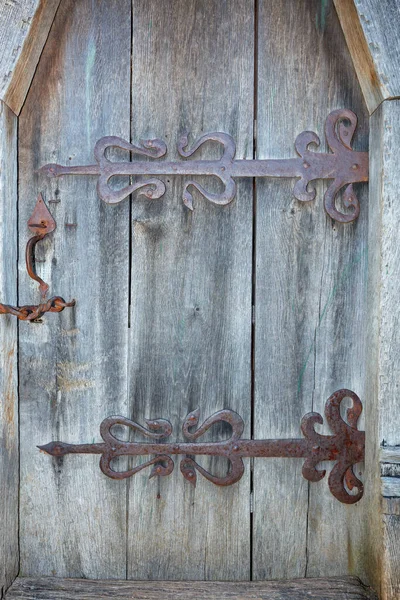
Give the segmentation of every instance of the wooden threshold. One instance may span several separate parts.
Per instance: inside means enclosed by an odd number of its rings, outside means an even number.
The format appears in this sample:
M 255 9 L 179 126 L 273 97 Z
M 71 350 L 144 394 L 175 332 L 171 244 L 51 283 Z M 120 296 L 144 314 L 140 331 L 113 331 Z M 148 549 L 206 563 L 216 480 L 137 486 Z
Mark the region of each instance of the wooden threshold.
M 5 596 L 5 600 L 101 600 L 105 599 L 122 600 L 315 600 L 377 600 L 376 595 L 355 577 L 344 577 L 290 580 L 285 581 L 233 582 L 167 582 L 99 580 L 50 578 L 17 578 Z

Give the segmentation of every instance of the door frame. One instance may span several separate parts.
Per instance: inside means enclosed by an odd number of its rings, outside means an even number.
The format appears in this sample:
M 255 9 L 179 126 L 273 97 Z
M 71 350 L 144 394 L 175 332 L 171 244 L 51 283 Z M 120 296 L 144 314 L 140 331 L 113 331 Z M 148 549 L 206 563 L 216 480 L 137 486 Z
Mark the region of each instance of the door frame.
M 400 430 L 400 406 L 396 406 L 398 358 L 400 347 L 400 332 L 396 326 L 396 312 L 392 310 L 398 303 L 400 288 L 400 272 L 397 266 L 398 231 L 400 227 L 400 210 L 391 199 L 396 197 L 399 181 L 397 161 L 392 156 L 391 149 L 400 138 L 400 78 L 395 58 L 400 51 L 400 39 L 393 16 L 396 0 L 387 0 L 377 3 L 372 0 L 333 0 L 371 118 L 369 199 L 371 215 L 369 227 L 368 296 L 369 323 L 368 368 L 370 383 L 365 401 L 367 446 L 366 457 L 366 512 L 368 516 L 363 547 L 355 550 L 365 556 L 365 569 L 370 583 L 384 600 L 394 600 L 400 590 L 400 554 L 394 541 L 400 537 L 400 477 L 396 476 L 400 459 L 399 439 L 395 432 Z M 0 259 L 0 282 L 2 299 L 10 303 L 17 302 L 17 201 L 18 197 L 17 148 L 18 117 L 29 89 L 43 48 L 61 0 L 33 0 L 9 7 L 0 18 L 0 233 L 2 251 Z M 1 355 L 0 392 L 2 400 L 0 404 L 0 478 L 3 483 L 0 502 L 0 590 L 5 591 L 16 578 L 19 568 L 18 528 L 19 458 L 18 419 L 18 323 L 12 316 L 4 315 L 1 322 L 0 335 Z

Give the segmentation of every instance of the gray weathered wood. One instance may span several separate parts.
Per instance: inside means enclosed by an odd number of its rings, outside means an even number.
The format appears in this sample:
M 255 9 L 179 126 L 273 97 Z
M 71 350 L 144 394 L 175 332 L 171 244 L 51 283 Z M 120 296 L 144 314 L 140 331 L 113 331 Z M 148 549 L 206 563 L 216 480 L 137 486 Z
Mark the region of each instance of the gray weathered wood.
M 57 10 L 60 0 L 0 0 L 0 97 L 16 114 L 20 112 L 38 63 L 39 59 Z
M 381 589 L 381 596 L 383 600 L 397 600 L 400 596 L 400 549 L 399 545 L 400 533 L 400 514 L 383 515 L 384 535 L 384 558 L 382 566 L 383 585 Z M 397 499 L 397 507 L 399 507 L 400 501 Z
M 380 448 L 380 459 L 381 463 L 395 463 L 400 464 L 400 446 L 385 446 Z
M 381 492 L 383 497 L 386 499 L 391 499 L 400 498 L 400 446 L 386 446 L 380 449 L 380 458 L 381 482 L 382 488 Z M 397 502 L 400 509 L 400 503 L 398 500 Z
M 99 423 L 110 414 L 126 414 L 129 251 L 129 203 L 108 207 L 98 199 L 94 180 L 90 177 L 53 180 L 35 174 L 35 170 L 43 163 L 83 164 L 93 161 L 93 147 L 99 137 L 112 134 L 130 139 L 130 0 L 111 0 L 105 3 L 100 0 L 66 0 L 61 5 L 20 118 L 19 191 L 20 268 L 19 277 L 19 302 L 24 303 L 39 300 L 37 285 L 27 277 L 24 262 L 24 247 L 29 234 L 26 224 L 34 206 L 38 191 L 42 191 L 58 225 L 54 234 L 36 247 L 41 276 L 52 284 L 50 293 L 76 298 L 76 307 L 59 314 L 46 314 L 42 324 L 20 323 L 20 374 L 21 458 L 21 574 L 123 578 L 126 571 L 126 484 L 108 479 L 100 472 L 97 456 L 68 457 L 58 460 L 38 452 L 36 445 L 59 439 L 76 442 L 99 440 Z
M 368 358 L 367 370 L 368 374 L 366 428 L 368 442 L 366 459 L 367 487 L 369 491 L 368 529 L 365 541 L 368 559 L 366 565 L 370 580 L 380 592 L 383 600 L 396 600 L 400 593 L 400 554 L 398 546 L 400 503 L 399 498 L 382 499 L 382 482 L 381 478 L 382 460 L 386 451 L 382 444 L 392 449 L 388 451 L 393 457 L 393 447 L 400 445 L 400 415 L 398 399 L 400 332 L 398 326 L 398 301 L 400 290 L 400 275 L 398 234 L 400 223 L 400 208 L 397 202 L 399 184 L 398 149 L 400 142 L 400 101 L 383 102 L 371 118 L 371 144 L 369 258 L 369 305 L 368 309 L 369 319 Z
M 217 207 L 196 194 L 194 213 L 182 204 L 183 178 L 167 178 L 167 194 L 161 201 L 133 200 L 132 272 L 132 296 L 129 363 L 131 415 L 141 420 L 145 417 L 166 417 L 173 423 L 175 439 L 182 439 L 181 427 L 183 419 L 190 410 L 200 407 L 202 421 L 220 408 L 230 408 L 243 415 L 248 435 L 250 426 L 252 219 L 252 181 L 239 182 L 236 200 L 229 206 Z M 238 158 L 251 158 L 253 133 L 253 37 L 254 17 L 252 4 L 244 0 L 169 0 L 163 1 L 135 0 L 133 4 L 132 139 L 160 137 L 168 143 L 170 157 L 177 157 L 176 144 L 182 132 L 189 131 L 192 142 L 206 132 L 224 131 L 236 138 Z M 182 478 L 177 460 L 174 475 L 159 481 L 147 482 L 148 472 L 129 481 L 128 554 L 128 577 L 150 579 L 248 579 L 250 574 L 250 504 L 249 467 L 239 484 L 229 488 L 217 487 L 199 476 L 196 490 Z M 200 460 L 201 464 L 222 472 L 218 461 Z M 222 149 L 212 147 L 198 155 L 219 156 Z M 214 183 L 203 178 L 202 183 L 211 190 Z
M 261 600 L 261 598 L 271 600 L 376 600 L 375 595 L 354 577 L 344 578 L 312 579 L 301 579 L 289 581 L 256 582 L 252 583 L 244 582 L 231 583 L 225 582 L 152 582 L 96 581 L 51 578 L 31 579 L 18 578 L 7 595 L 5 600 L 102 600 L 106 598 L 140 600 Z
M 0 597 L 17 575 L 19 562 L 18 537 L 18 490 L 19 482 L 18 417 L 17 332 L 17 321 L 9 315 L 0 315 L 0 488 Z M 1 301 L 5 303 L 16 303 L 17 297 L 17 118 L 5 104 L 0 101 L 0 279 Z
M 255 438 L 299 437 L 301 417 L 312 409 L 323 414 L 325 402 L 332 392 L 343 387 L 354 389 L 363 398 L 364 386 L 366 263 L 368 209 L 366 186 L 357 188 L 362 207 L 358 221 L 350 225 L 335 224 L 324 212 L 322 199 L 327 184 L 317 183 L 317 199 L 309 204 L 299 202 L 292 197 L 293 181 L 259 181 L 255 184 L 257 200 L 255 330 Z M 315 130 L 321 137 L 321 150 L 325 148 L 324 123 L 330 111 L 339 107 L 348 107 L 358 114 L 360 123 L 355 142 L 356 149 L 367 150 L 367 115 L 354 71 L 332 3 L 275 0 L 259 2 L 258 43 L 257 157 L 295 157 L 294 140 L 302 130 Z M 302 461 L 275 460 L 254 462 L 254 490 L 253 575 L 260 579 L 357 573 L 361 559 L 356 554 L 362 546 L 362 528 L 357 516 L 362 509 L 339 504 L 330 493 L 326 479 L 317 484 L 308 484 L 301 475 Z
M 385 497 L 393 498 L 395 497 L 400 498 L 400 477 L 381 477 L 382 489 L 382 495 Z
M 400 51 L 400 34 L 398 25 L 400 18 L 400 3 L 396 0 L 334 0 L 335 4 L 345 36 L 370 113 L 372 113 L 383 100 L 400 96 L 400 73 L 398 68 Z

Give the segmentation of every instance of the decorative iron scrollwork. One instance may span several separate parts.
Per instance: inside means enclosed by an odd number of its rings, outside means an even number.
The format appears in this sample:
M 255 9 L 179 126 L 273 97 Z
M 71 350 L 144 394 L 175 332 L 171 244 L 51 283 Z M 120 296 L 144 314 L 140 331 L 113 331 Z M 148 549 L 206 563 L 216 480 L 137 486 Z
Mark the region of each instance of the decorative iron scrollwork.
M 146 420 L 147 429 L 129 419 L 119 416 L 106 418 L 100 426 L 101 443 L 75 445 L 62 442 L 52 442 L 38 448 L 55 457 L 78 453 L 101 454 L 100 467 L 103 473 L 113 479 L 125 479 L 152 465 L 150 477 L 170 475 L 174 468 L 173 455 L 184 455 L 180 463 L 180 470 L 186 480 L 195 485 L 198 473 L 214 484 L 221 486 L 231 485 L 240 480 L 244 472 L 243 457 L 280 457 L 305 458 L 302 471 L 303 477 L 311 482 L 320 481 L 325 475 L 325 470 L 318 470 L 317 465 L 323 461 L 336 461 L 328 479 L 330 491 L 341 503 L 352 504 L 360 500 L 363 494 L 363 484 L 354 473 L 354 466 L 364 460 L 365 433 L 357 429 L 357 422 L 362 410 L 362 405 L 358 396 L 350 390 L 343 389 L 332 394 L 326 402 L 325 411 L 326 419 L 334 435 L 323 435 L 315 431 L 315 425 L 324 423 L 321 415 L 314 412 L 305 414 L 300 425 L 305 439 L 271 440 L 258 440 L 242 439 L 244 422 L 238 414 L 230 410 L 221 410 L 199 425 L 199 410 L 189 413 L 183 424 L 183 434 L 188 441 L 183 443 L 168 443 L 162 440 L 172 435 L 172 427 L 168 420 Z M 227 458 L 230 464 L 228 474 L 224 477 L 217 476 L 204 469 L 193 457 L 200 456 L 219 456 Z M 215 423 L 227 423 L 233 429 L 229 439 L 215 442 L 202 442 L 198 441 Z M 119 456 L 152 456 L 147 462 L 122 472 L 114 471 L 110 463 Z M 112 432 L 112 427 L 122 425 L 140 433 L 153 441 L 144 443 L 121 441 Z M 352 407 L 347 409 L 347 422 L 342 419 L 339 406 L 346 397 L 352 400 Z
M 236 195 L 235 177 L 272 177 L 299 178 L 294 187 L 294 196 L 301 202 L 314 200 L 316 194 L 315 189 L 307 189 L 310 182 L 320 179 L 333 180 L 325 194 L 324 204 L 327 214 L 337 221 L 347 223 L 354 221 L 359 215 L 360 205 L 353 189 L 353 183 L 368 181 L 368 153 L 352 151 L 351 143 L 357 124 L 357 117 L 351 110 L 339 109 L 330 113 L 325 122 L 325 134 L 331 153 L 320 153 L 310 150 L 309 145 L 320 145 L 319 137 L 313 132 L 305 131 L 298 136 L 295 145 L 299 158 L 258 160 L 235 160 L 236 145 L 233 139 L 229 134 L 218 132 L 204 135 L 188 149 L 188 135 L 182 136 L 178 144 L 178 151 L 181 157 L 188 160 L 171 162 L 154 160 L 165 156 L 167 152 L 166 144 L 160 139 L 141 140 L 142 146 L 136 146 L 116 136 L 103 137 L 95 145 L 94 153 L 97 164 L 84 166 L 63 166 L 56 164 L 46 164 L 38 171 L 50 177 L 58 177 L 64 175 L 98 175 L 98 196 L 108 204 L 116 204 L 136 191 L 150 199 L 160 199 L 165 192 L 165 183 L 157 177 L 161 175 L 212 176 L 220 180 L 224 188 L 221 193 L 211 193 L 192 178 L 184 186 L 183 203 L 193 211 L 193 197 L 190 188 L 194 188 L 205 198 L 216 205 L 228 205 Z M 112 162 L 106 156 L 106 151 L 113 146 L 153 159 L 152 161 Z M 219 143 L 224 150 L 219 160 L 191 160 L 197 150 L 210 141 Z M 143 176 L 144 179 L 114 191 L 109 184 L 111 177 L 118 176 Z M 343 213 L 335 205 L 340 190 L 345 187 L 342 203 L 353 212 Z

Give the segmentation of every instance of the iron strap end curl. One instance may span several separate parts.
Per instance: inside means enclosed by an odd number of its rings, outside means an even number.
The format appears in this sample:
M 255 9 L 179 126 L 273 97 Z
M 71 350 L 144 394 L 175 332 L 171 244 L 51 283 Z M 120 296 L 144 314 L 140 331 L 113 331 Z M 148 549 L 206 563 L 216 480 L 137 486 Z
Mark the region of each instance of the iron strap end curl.
M 33 212 L 28 222 L 28 226 L 30 230 L 35 235 L 27 241 L 25 256 L 27 272 L 31 278 L 39 283 L 39 288 L 41 296 L 41 302 L 37 305 L 14 306 L 0 303 L 0 314 L 10 314 L 16 316 L 18 319 L 33 322 L 40 322 L 41 317 L 47 312 L 61 312 L 67 307 L 71 307 L 75 305 L 75 299 L 68 303 L 61 296 L 55 296 L 49 299 L 46 299 L 49 288 L 49 285 L 42 280 L 36 272 L 35 259 L 35 247 L 37 243 L 51 233 L 56 229 L 56 223 L 43 200 L 42 196 L 40 193 Z
M 183 435 L 189 441 L 169 443 L 162 440 L 172 435 L 172 426 L 166 419 L 146 420 L 146 428 L 123 416 L 107 417 L 100 425 L 100 432 L 103 442 L 90 444 L 72 444 L 56 441 L 38 448 L 56 458 L 69 454 L 99 454 L 101 471 L 110 478 L 120 480 L 130 477 L 147 467 L 152 466 L 150 477 L 170 475 L 174 468 L 173 455 L 184 455 L 179 466 L 184 479 L 195 485 L 197 478 L 196 471 L 216 485 L 229 486 L 240 480 L 244 472 L 243 457 L 281 457 L 305 459 L 302 470 L 303 477 L 311 482 L 320 481 L 325 475 L 326 471 L 317 469 L 317 465 L 323 461 L 336 461 L 329 475 L 328 484 L 331 492 L 336 499 L 345 504 L 353 504 L 361 499 L 363 492 L 363 485 L 354 472 L 354 466 L 364 460 L 365 432 L 357 430 L 357 422 L 362 410 L 361 400 L 353 391 L 341 389 L 330 396 L 325 405 L 325 417 L 334 435 L 323 435 L 315 431 L 315 425 L 324 423 L 321 415 L 312 411 L 302 418 L 301 428 L 304 438 L 283 440 L 250 440 L 241 438 L 244 428 L 244 422 L 236 412 L 229 410 L 220 410 L 199 426 L 199 409 L 187 415 L 183 425 Z M 229 470 L 225 478 L 213 475 L 196 462 L 193 456 L 223 456 L 229 460 Z M 232 429 L 231 437 L 227 440 L 214 442 L 202 442 L 198 441 L 215 423 L 227 423 Z M 112 431 L 113 426 L 123 425 L 151 439 L 151 442 L 128 442 L 118 439 Z M 151 457 L 144 463 L 122 472 L 113 470 L 112 461 L 121 456 L 144 456 Z M 347 422 L 341 417 L 340 406 L 345 397 L 351 399 L 352 405 L 347 411 Z

